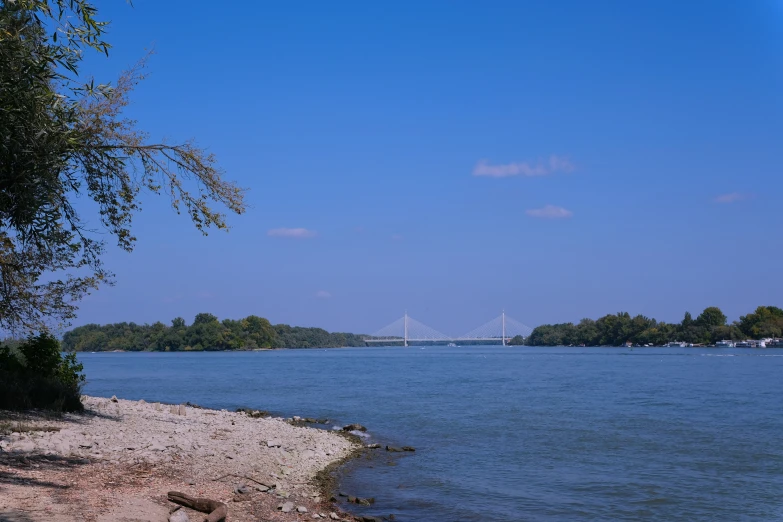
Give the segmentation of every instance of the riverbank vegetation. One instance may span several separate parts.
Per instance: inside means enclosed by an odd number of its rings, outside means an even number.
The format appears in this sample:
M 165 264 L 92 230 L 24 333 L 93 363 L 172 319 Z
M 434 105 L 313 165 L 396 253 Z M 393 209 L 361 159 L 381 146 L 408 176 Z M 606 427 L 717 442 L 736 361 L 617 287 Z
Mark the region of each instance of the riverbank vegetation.
M 81 388 L 84 381 L 83 366 L 77 362 L 75 353 L 62 354 L 59 341 L 50 335 L 42 334 L 23 341 L 9 342 L 0 345 L 0 409 L 23 410 L 32 408 L 59 411 L 81 411 L 83 407 L 80 400 Z
M 760 306 L 752 313 L 740 317 L 739 321 L 728 323 L 725 315 L 718 307 L 708 307 L 695 319 L 687 311 L 681 323 L 667 323 L 639 315 L 633 317 L 627 312 L 604 316 L 596 320 L 583 319 L 577 324 L 569 323 L 541 325 L 534 329 L 530 336 L 524 340 L 525 344 L 535 346 L 583 345 L 588 346 L 619 346 L 629 342 L 641 345 L 649 344 L 660 345 L 673 341 L 678 341 L 697 344 L 710 344 L 722 340 L 777 338 L 783 336 L 783 309 L 773 306 Z M 513 339 L 511 344 L 521 344 L 521 339 Z
M 273 325 L 266 319 L 252 315 L 240 320 L 226 319 L 220 322 L 217 317 L 208 313 L 199 313 L 189 327 L 183 318 L 175 318 L 169 326 L 159 321 L 153 324 L 119 323 L 104 325 L 91 324 L 75 328 L 63 336 L 63 347 L 70 351 L 200 351 L 245 350 L 264 348 L 324 348 L 354 346 L 365 346 L 363 336 L 349 333 L 331 333 L 319 328 L 296 327 L 283 324 Z

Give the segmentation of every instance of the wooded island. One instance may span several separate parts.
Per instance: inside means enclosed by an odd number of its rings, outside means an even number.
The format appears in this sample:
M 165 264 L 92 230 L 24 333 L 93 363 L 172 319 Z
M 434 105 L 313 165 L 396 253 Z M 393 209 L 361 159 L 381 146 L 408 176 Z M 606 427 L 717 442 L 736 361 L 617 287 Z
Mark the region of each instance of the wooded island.
M 249 350 L 263 348 L 325 348 L 355 346 L 365 346 L 363 336 L 349 333 L 331 333 L 319 328 L 296 327 L 283 324 L 272 325 L 267 319 L 252 315 L 238 320 L 226 319 L 220 322 L 217 317 L 208 313 L 198 313 L 191 325 L 187 325 L 184 319 L 179 317 L 172 320 L 170 326 L 158 321 L 152 324 L 120 323 L 103 325 L 91 324 L 77 327 L 63 335 L 63 349 L 67 351 L 200 351 Z
M 740 317 L 740 320 L 728 324 L 726 315 L 717 307 L 707 307 L 695 320 L 687 311 L 681 323 L 668 323 L 639 315 L 633 317 L 627 312 L 621 312 L 615 315 L 607 315 L 596 320 L 582 319 L 578 324 L 568 323 L 542 325 L 535 328 L 528 338 L 513 338 L 510 344 L 523 344 L 533 346 L 566 346 L 570 345 L 601 346 L 620 346 L 628 342 L 637 345 L 662 345 L 672 341 L 707 345 L 723 340 L 759 339 L 764 338 L 780 338 L 783 334 L 783 309 L 773 306 L 760 306 L 752 313 Z

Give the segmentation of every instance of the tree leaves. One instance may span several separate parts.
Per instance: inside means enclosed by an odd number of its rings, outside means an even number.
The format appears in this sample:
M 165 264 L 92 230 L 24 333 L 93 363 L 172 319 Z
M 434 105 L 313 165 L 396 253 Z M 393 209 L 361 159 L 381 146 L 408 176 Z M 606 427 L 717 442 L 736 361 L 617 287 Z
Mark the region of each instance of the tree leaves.
M 240 320 L 225 319 L 219 322 L 217 317 L 208 313 L 196 314 L 193 325 L 187 326 L 183 318 L 175 318 L 170 327 L 159 322 L 152 325 L 140 325 L 133 323 L 121 323 L 102 325 L 91 324 L 75 328 L 64 334 L 63 343 L 65 349 L 79 351 L 109 351 L 113 350 L 150 351 L 237 350 L 263 348 L 289 348 L 366 346 L 362 336 L 346 333 L 331 333 L 319 328 L 294 327 L 282 324 L 272 326 L 267 319 L 252 315 Z
M 78 72 L 85 48 L 108 54 L 109 44 L 102 39 L 108 23 L 96 20 L 97 9 L 85 0 L 0 0 L 0 328 L 16 331 L 37 331 L 65 324 L 75 316 L 77 302 L 101 284 L 111 284 L 112 276 L 101 264 L 105 246 L 94 230 L 88 229 L 71 202 L 78 196 L 87 195 L 97 204 L 100 223 L 125 251 L 132 251 L 136 239 L 131 232 L 132 218 L 140 209 L 140 192 L 168 193 L 175 211 L 185 210 L 197 228 L 205 233 L 208 228 L 227 229 L 225 214 L 213 208 L 215 204 L 239 215 L 245 210 L 243 189 L 224 179 L 215 157 L 189 141 L 180 144 L 152 143 L 133 121 L 122 116 L 134 86 L 142 79 L 146 58 L 119 78 L 115 86 L 78 81 Z M 44 28 L 55 25 L 53 34 Z
M 629 341 L 634 344 L 650 344 L 659 345 L 674 341 L 693 343 L 709 343 L 724 339 L 739 339 L 744 335 L 751 336 L 752 326 L 743 326 L 744 316 L 739 325 L 726 325 L 726 317 L 718 307 L 708 307 L 694 321 L 690 313 L 686 312 L 680 324 L 665 323 L 640 315 L 632 317 L 626 312 L 605 316 L 596 320 L 584 319 L 577 325 L 570 323 L 547 325 L 542 325 L 534 329 L 527 341 L 529 345 L 548 346 L 568 345 L 605 346 L 620 346 Z M 780 320 L 783 325 L 783 309 Z

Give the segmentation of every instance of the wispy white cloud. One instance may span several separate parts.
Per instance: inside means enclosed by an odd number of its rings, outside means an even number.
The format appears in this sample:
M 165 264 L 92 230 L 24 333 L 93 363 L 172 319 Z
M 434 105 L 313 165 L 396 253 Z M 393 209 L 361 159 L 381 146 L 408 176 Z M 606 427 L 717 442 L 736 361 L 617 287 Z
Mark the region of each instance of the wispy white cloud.
M 304 228 L 278 228 L 276 229 L 270 229 L 267 233 L 268 236 L 273 237 L 303 239 L 315 237 L 318 232 Z
M 473 175 L 476 176 L 500 178 L 518 176 L 532 177 L 539 176 L 545 176 L 559 172 L 571 172 L 576 168 L 573 164 L 567 157 L 551 155 L 547 161 L 539 160 L 535 163 L 525 162 L 518 162 L 506 164 L 491 164 L 486 160 L 480 160 L 474 168 Z
M 332 295 L 330 292 L 323 290 L 319 290 L 321 291 L 316 292 L 315 297 L 321 299 L 328 299 L 332 297 Z
M 732 203 L 743 200 L 747 199 L 749 196 L 746 194 L 738 193 L 730 193 L 717 196 L 714 201 L 718 203 Z
M 530 209 L 526 211 L 527 215 L 532 217 L 550 219 L 556 219 L 569 218 L 573 216 L 573 212 L 561 207 L 550 205 L 546 205 L 545 207 L 538 209 Z

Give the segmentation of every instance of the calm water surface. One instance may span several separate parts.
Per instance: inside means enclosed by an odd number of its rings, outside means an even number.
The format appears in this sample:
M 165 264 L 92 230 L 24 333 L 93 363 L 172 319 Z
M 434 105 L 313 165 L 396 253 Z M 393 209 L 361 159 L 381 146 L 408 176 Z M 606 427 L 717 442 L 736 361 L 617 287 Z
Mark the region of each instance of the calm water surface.
M 299 350 L 240 353 L 142 353 L 80 354 L 89 378 L 86 394 L 167 402 L 192 402 L 215 408 L 255 407 L 283 414 L 331 418 L 337 423 L 361 422 L 377 441 L 417 447 L 416 454 L 389 460 L 384 452 L 374 461 L 351 465 L 340 487 L 350 494 L 376 497 L 377 503 L 365 513 L 381 515 L 395 514 L 399 520 L 496 521 L 545 520 L 782 520 L 783 508 L 783 350 L 683 349 L 511 348 L 495 347 L 435 347 Z

